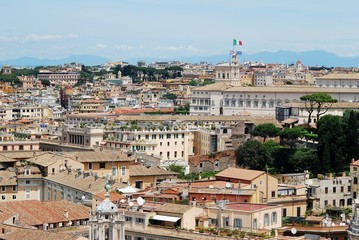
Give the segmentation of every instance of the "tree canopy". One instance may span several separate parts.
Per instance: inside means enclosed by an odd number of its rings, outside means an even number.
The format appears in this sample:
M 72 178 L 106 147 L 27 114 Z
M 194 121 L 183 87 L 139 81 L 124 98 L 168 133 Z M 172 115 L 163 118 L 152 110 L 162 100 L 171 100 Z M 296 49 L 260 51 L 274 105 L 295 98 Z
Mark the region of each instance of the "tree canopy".
M 325 93 L 319 93 L 314 93 L 309 95 L 305 95 L 299 98 L 305 102 L 305 107 L 309 114 L 307 123 L 308 127 L 310 126 L 312 113 L 316 108 L 317 112 L 316 119 L 319 120 L 320 116 L 324 114 L 330 109 L 333 104 L 333 103 L 337 102 L 337 99 L 332 98 L 331 96 Z
M 266 123 L 264 124 L 260 124 L 258 125 L 253 129 L 252 134 L 254 136 L 259 136 L 263 138 L 263 142 L 265 142 L 268 137 L 274 137 L 278 136 L 280 132 L 279 128 L 277 128 L 274 124 L 270 123 Z

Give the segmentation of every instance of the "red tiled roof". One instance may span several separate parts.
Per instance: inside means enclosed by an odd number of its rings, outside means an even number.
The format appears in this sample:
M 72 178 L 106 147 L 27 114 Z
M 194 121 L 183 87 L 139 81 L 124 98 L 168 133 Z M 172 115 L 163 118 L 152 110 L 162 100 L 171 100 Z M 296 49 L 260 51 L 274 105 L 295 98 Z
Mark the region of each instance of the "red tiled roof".
M 109 200 L 112 202 L 114 202 L 118 200 L 118 199 L 122 199 L 123 197 L 122 195 L 116 192 L 110 192 L 109 195 L 110 193 Z M 103 200 L 105 199 L 105 192 L 102 192 L 95 194 L 95 196 Z
M 240 168 L 238 168 L 230 167 L 216 174 L 216 177 L 231 178 L 231 179 L 244 180 L 250 181 L 255 179 L 261 175 L 264 174 L 264 171 L 253 170 Z
M 13 216 L 19 214 L 19 220 L 21 223 L 33 226 L 37 225 L 41 225 L 47 223 L 53 223 L 79 220 L 82 219 L 89 219 L 89 212 L 90 208 L 79 204 L 62 200 L 63 201 L 47 201 L 43 202 L 35 200 L 25 200 L 23 201 L 1 202 L 0 205 L 0 222 L 3 222 Z M 68 213 L 68 218 L 65 217 L 65 211 L 69 212 Z
M 80 237 L 75 235 L 70 234 L 58 233 L 48 231 L 44 231 L 35 229 L 28 229 L 10 226 L 6 225 L 0 225 L 1 228 L 5 230 L 4 234 L 0 233 L 0 239 L 13 240 L 60 240 L 58 239 L 65 240 L 71 240 L 84 239 Z

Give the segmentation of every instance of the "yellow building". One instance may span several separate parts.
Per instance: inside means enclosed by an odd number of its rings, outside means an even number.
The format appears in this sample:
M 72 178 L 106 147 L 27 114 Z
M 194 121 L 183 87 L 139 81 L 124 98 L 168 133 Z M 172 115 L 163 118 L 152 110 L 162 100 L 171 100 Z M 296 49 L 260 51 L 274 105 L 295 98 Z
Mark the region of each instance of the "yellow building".
M 358 179 L 359 177 L 359 160 L 354 161 L 354 159 L 350 165 L 350 169 L 351 183 L 351 187 L 352 199 L 356 199 L 358 197 L 359 189 Z
M 131 185 L 139 189 L 145 189 L 145 188 L 153 186 L 160 182 L 164 180 L 173 179 L 177 178 L 178 173 L 170 171 L 157 167 L 150 167 L 148 168 L 142 165 L 131 165 L 129 171 L 130 169 L 130 181 Z
M 85 151 L 77 152 L 68 152 L 64 155 L 80 163 L 84 164 L 84 171 L 89 172 L 96 173 L 100 177 L 108 176 L 120 183 L 127 183 L 129 179 L 129 171 L 130 165 L 134 163 L 135 159 L 135 155 L 128 156 L 127 153 L 123 153 L 118 151 L 98 151 L 94 152 Z

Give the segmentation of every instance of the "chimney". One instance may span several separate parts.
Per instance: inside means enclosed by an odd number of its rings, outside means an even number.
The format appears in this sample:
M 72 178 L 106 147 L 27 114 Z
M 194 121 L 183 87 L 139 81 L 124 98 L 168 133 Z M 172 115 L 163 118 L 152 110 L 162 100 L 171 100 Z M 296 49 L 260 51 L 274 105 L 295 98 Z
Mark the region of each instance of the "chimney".
M 69 218 L 69 215 L 68 210 L 65 210 L 64 212 L 64 216 L 65 218 Z
M 351 160 L 351 163 L 354 163 L 355 161 L 355 159 L 353 157 Z

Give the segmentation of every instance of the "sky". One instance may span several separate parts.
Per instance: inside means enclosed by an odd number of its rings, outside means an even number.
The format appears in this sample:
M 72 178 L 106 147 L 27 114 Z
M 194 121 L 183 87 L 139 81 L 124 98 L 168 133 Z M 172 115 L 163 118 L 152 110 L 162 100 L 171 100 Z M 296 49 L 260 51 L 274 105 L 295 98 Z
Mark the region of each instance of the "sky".
M 359 0 L 307 0 L 295 1 L 271 0 L 78 0 L 1 0 L 0 60 L 24 57 L 34 57 L 42 59 L 60 59 L 75 55 L 93 55 L 105 57 L 114 61 L 145 57 L 170 58 L 193 56 L 210 56 L 228 53 L 233 47 L 232 40 L 237 39 L 243 41 L 243 46 L 238 46 L 234 49 L 250 54 L 258 52 L 288 50 L 298 52 L 313 50 L 324 50 L 342 56 L 359 56 L 359 16 L 358 18 Z

